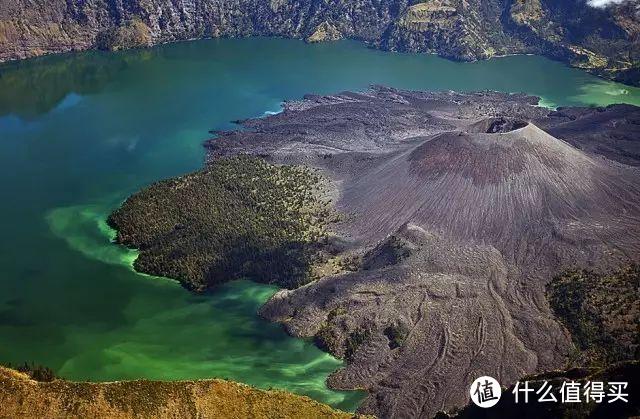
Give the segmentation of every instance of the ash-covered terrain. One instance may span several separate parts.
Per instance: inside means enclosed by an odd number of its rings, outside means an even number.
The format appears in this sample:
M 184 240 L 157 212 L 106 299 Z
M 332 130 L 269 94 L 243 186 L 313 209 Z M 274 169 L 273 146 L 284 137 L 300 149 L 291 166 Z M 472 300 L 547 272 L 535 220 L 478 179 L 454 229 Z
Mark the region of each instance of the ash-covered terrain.
M 383 417 L 431 417 L 438 411 L 463 407 L 468 401 L 468 386 L 479 376 L 490 375 L 507 387 L 523 376 L 567 366 L 568 355 L 575 350 L 582 317 L 560 304 L 554 308 L 564 323 L 555 318 L 546 293 L 553 278 L 570 269 L 604 273 L 640 260 L 640 108 L 628 105 L 551 110 L 537 106 L 538 97 L 497 93 L 413 92 L 377 87 L 367 92 L 309 97 L 285 104 L 282 114 L 242 122 L 242 130 L 221 132 L 207 143 L 208 163 L 202 172 L 159 183 L 133 196 L 110 218 L 120 242 L 141 249 L 139 269 L 162 275 L 173 275 L 172 266 L 180 266 L 179 280 L 190 289 L 211 290 L 219 283 L 242 275 L 292 288 L 278 292 L 260 311 L 265 318 L 282 323 L 291 335 L 312 338 L 320 347 L 347 362 L 329 378 L 329 386 L 341 389 L 364 389 L 370 392 L 359 411 Z M 623 336 L 627 344 L 617 360 L 632 359 L 638 341 L 627 332 L 637 320 L 638 296 L 631 279 L 615 289 L 607 285 L 584 301 L 607 301 L 603 308 L 591 310 L 603 318 L 616 306 L 637 314 L 618 317 L 598 336 Z M 553 298 L 561 303 L 574 278 L 591 278 L 590 273 L 567 275 L 553 288 Z M 284 181 L 278 172 L 297 173 L 290 165 L 307 166 L 309 181 Z M 610 300 L 606 289 L 626 290 L 620 304 Z M 323 186 L 312 200 L 307 193 L 321 178 Z M 257 251 L 254 243 L 269 243 L 268 251 Z M 329 200 L 337 217 L 322 209 Z M 221 170 L 229 176 L 210 177 Z M 238 155 L 250 156 L 235 164 Z M 288 277 L 295 265 L 296 279 Z M 295 228 L 285 235 L 277 230 Z M 202 187 L 201 194 L 188 190 Z M 611 348 L 602 344 L 603 355 Z
M 494 93 L 422 93 L 376 88 L 366 93 L 345 93 L 329 97 L 309 96 L 302 101 L 286 103 L 283 114 L 244 122 L 245 131 L 224 132 L 208 143 L 211 164 L 221 156 L 243 153 L 258 155 L 276 163 L 301 164 L 318 168 L 333 181 L 335 206 L 346 217 L 334 227 L 341 254 L 358 261 L 352 272 L 327 277 L 294 290 L 281 290 L 262 308 L 261 315 L 282 323 L 293 336 L 314 337 L 321 347 L 347 360 L 347 366 L 330 377 L 330 386 L 346 389 L 364 388 L 370 392 L 360 411 L 386 417 L 430 417 L 437 412 L 466 404 L 469 384 L 480 375 L 491 375 L 507 386 L 526 374 L 562 367 L 572 346 L 569 333 L 554 319 L 545 296 L 545 285 L 562 270 L 577 267 L 604 271 L 640 258 L 640 180 L 638 148 L 640 109 L 630 106 L 614 106 L 603 109 L 562 109 L 554 111 L 535 106 L 538 98 Z

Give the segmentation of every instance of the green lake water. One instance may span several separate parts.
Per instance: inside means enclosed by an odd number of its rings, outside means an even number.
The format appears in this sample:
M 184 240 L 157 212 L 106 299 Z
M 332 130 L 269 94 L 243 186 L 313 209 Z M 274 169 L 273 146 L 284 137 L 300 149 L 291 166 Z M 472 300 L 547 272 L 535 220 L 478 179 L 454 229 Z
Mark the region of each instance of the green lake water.
M 212 295 L 194 296 L 170 280 L 137 274 L 130 267 L 136 253 L 111 244 L 112 233 L 103 220 L 128 194 L 154 181 L 200 168 L 204 155 L 201 145 L 211 129 L 232 129 L 230 121 L 278 111 L 283 100 L 299 98 L 306 93 L 330 93 L 382 84 L 409 89 L 521 91 L 542 96 L 545 106 L 598 105 L 621 102 L 640 104 L 639 89 L 608 82 L 543 58 L 531 56 L 506 57 L 478 63 L 455 63 L 427 55 L 395 54 L 368 49 L 356 42 L 310 45 L 291 40 L 254 38 L 237 40 L 210 40 L 166 45 L 147 50 L 108 54 L 92 52 L 43 58 L 0 66 L 0 223 L 0 362 L 33 361 L 50 366 L 62 377 L 78 380 L 229 378 L 262 387 L 284 388 L 345 409 L 355 409 L 363 393 L 329 391 L 324 384 L 327 375 L 342 364 L 306 341 L 288 337 L 279 326 L 259 319 L 254 313 L 276 288 L 240 281 L 229 284 Z

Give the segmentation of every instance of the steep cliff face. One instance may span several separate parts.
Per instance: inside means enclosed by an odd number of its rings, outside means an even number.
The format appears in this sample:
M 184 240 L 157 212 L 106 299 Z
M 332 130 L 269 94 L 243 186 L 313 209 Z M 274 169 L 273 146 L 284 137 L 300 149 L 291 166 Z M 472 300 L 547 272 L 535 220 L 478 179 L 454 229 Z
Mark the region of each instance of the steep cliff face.
M 640 80 L 640 1 L 631 0 L 602 9 L 585 6 L 584 0 L 511 0 L 508 10 L 508 19 L 503 15 L 506 30 L 523 41 L 529 51 L 533 53 L 546 55 L 566 61 L 576 67 L 582 68 L 602 76 L 637 85 Z
M 422 52 L 433 52 L 451 58 L 467 60 L 486 58 L 507 52 L 509 44 L 515 42 L 503 30 L 500 18 L 505 6 L 504 0 L 435 0 L 414 4 L 406 8 L 397 21 L 393 23 L 380 43 L 381 47 L 392 50 Z
M 435 0 L 409 6 L 392 25 L 379 44 L 385 49 L 434 52 L 452 58 L 469 60 L 506 54 L 533 53 L 552 57 L 603 76 L 629 83 L 638 83 L 640 16 L 640 5 L 635 1 L 629 1 L 603 9 L 590 7 L 582 0 Z
M 370 0 L 319 2 L 306 0 L 186 0 L 178 2 L 166 0 L 52 0 L 19 0 L 14 2 L 3 2 L 0 6 L 0 60 L 23 58 L 55 52 L 90 48 L 113 31 L 125 32 L 137 25 L 144 34 L 144 42 L 130 42 L 126 45 L 110 45 L 129 47 L 141 44 L 169 42 L 179 40 L 212 37 L 238 37 L 256 35 L 275 35 L 299 38 L 308 37 L 331 26 L 334 39 L 339 35 L 367 40 L 376 40 L 397 14 L 400 6 L 396 0 L 378 1 Z
M 636 0 L 632 0 L 603 9 L 590 7 L 582 0 L 431 0 L 422 2 L 409 0 L 196 0 L 16 0 L 0 3 L 0 61 L 25 58 L 51 53 L 92 48 L 119 49 L 194 38 L 264 35 L 302 38 L 312 41 L 334 40 L 347 37 L 363 40 L 375 46 L 389 50 L 436 53 L 452 59 L 475 60 L 503 54 L 536 53 L 553 57 L 604 76 L 636 84 L 640 81 L 639 58 L 640 9 Z

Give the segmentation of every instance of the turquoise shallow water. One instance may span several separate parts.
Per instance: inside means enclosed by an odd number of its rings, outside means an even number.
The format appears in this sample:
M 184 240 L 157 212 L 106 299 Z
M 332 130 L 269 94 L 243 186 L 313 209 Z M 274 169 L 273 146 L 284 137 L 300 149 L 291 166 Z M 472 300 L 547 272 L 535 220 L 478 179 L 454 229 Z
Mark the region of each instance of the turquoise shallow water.
M 93 52 L 44 58 L 0 66 L 0 181 L 2 233 L 0 240 L 0 362 L 35 361 L 49 366 L 68 379 L 101 381 L 144 377 L 162 379 L 224 377 L 260 386 L 292 390 L 345 409 L 354 409 L 363 394 L 356 392 L 332 392 L 325 387 L 324 379 L 342 364 L 305 341 L 288 337 L 279 326 L 261 321 L 254 313 L 276 288 L 241 281 L 228 284 L 213 295 L 193 296 L 171 280 L 136 274 L 130 267 L 136 253 L 111 244 L 105 217 L 124 197 L 150 182 L 197 169 L 203 162 L 202 142 L 210 129 L 232 129 L 230 121 L 277 111 L 282 101 L 311 93 L 331 93 L 349 89 L 361 90 L 374 83 L 412 89 L 495 90 L 539 94 L 547 106 L 598 105 L 620 102 L 640 104 L 640 90 L 602 80 L 538 56 L 507 57 L 479 63 L 453 63 L 433 56 L 387 53 L 368 49 L 355 42 L 307 45 L 299 41 L 257 38 L 237 40 L 210 40 L 167 45 L 147 50 L 108 54 Z

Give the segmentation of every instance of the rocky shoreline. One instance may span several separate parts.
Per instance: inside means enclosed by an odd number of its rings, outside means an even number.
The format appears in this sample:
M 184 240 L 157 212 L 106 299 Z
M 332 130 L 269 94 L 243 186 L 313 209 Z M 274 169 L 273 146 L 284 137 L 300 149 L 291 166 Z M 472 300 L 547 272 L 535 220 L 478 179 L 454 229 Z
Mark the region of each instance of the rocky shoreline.
M 441 0 L 430 2 L 411 2 L 392 0 L 313 3 L 307 0 L 283 1 L 237 0 L 231 2 L 218 0 L 190 0 L 178 3 L 163 0 L 88 1 L 80 3 L 58 0 L 34 7 L 31 0 L 19 0 L 0 4 L 0 61 L 22 59 L 47 54 L 96 48 L 112 50 L 147 46 L 182 40 L 223 37 L 278 36 L 321 42 L 346 38 L 360 40 L 373 47 L 391 51 L 434 53 L 453 60 L 471 61 L 512 54 L 536 54 L 543 55 L 606 78 L 633 85 L 640 84 L 640 9 L 632 0 L 602 8 L 589 7 L 584 0 Z
M 343 216 L 330 226 L 333 255 L 340 258 L 339 271 L 326 271 L 309 284 L 278 292 L 261 310 L 262 317 L 282 323 L 292 336 L 314 338 L 320 346 L 348 363 L 329 378 L 329 385 L 338 389 L 365 389 L 370 393 L 359 412 L 386 417 L 431 417 L 439 410 L 449 410 L 467 404 L 466 386 L 481 372 L 509 385 L 525 375 L 562 368 L 574 346 L 569 332 L 556 319 L 547 300 L 545 286 L 564 269 L 577 266 L 603 272 L 640 260 L 640 158 L 637 149 L 639 107 L 618 104 L 604 108 L 562 108 L 554 111 L 536 106 L 536 97 L 497 93 L 413 92 L 377 87 L 368 92 L 306 97 L 302 101 L 287 102 L 281 114 L 242 122 L 243 130 L 221 132 L 207 143 L 209 168 L 237 155 L 251 155 L 277 167 L 301 166 L 320 171 L 333 187 L 334 208 Z M 143 191 L 140 208 L 147 208 L 159 198 Z M 156 225 L 163 211 L 150 211 L 145 222 Z M 226 214 L 231 223 L 241 222 L 232 210 Z M 177 227 L 169 221 L 168 231 L 192 231 Z M 156 243 L 152 230 L 146 243 Z M 127 220 L 126 208 L 119 216 Z M 182 210 L 189 215 L 189 203 Z

